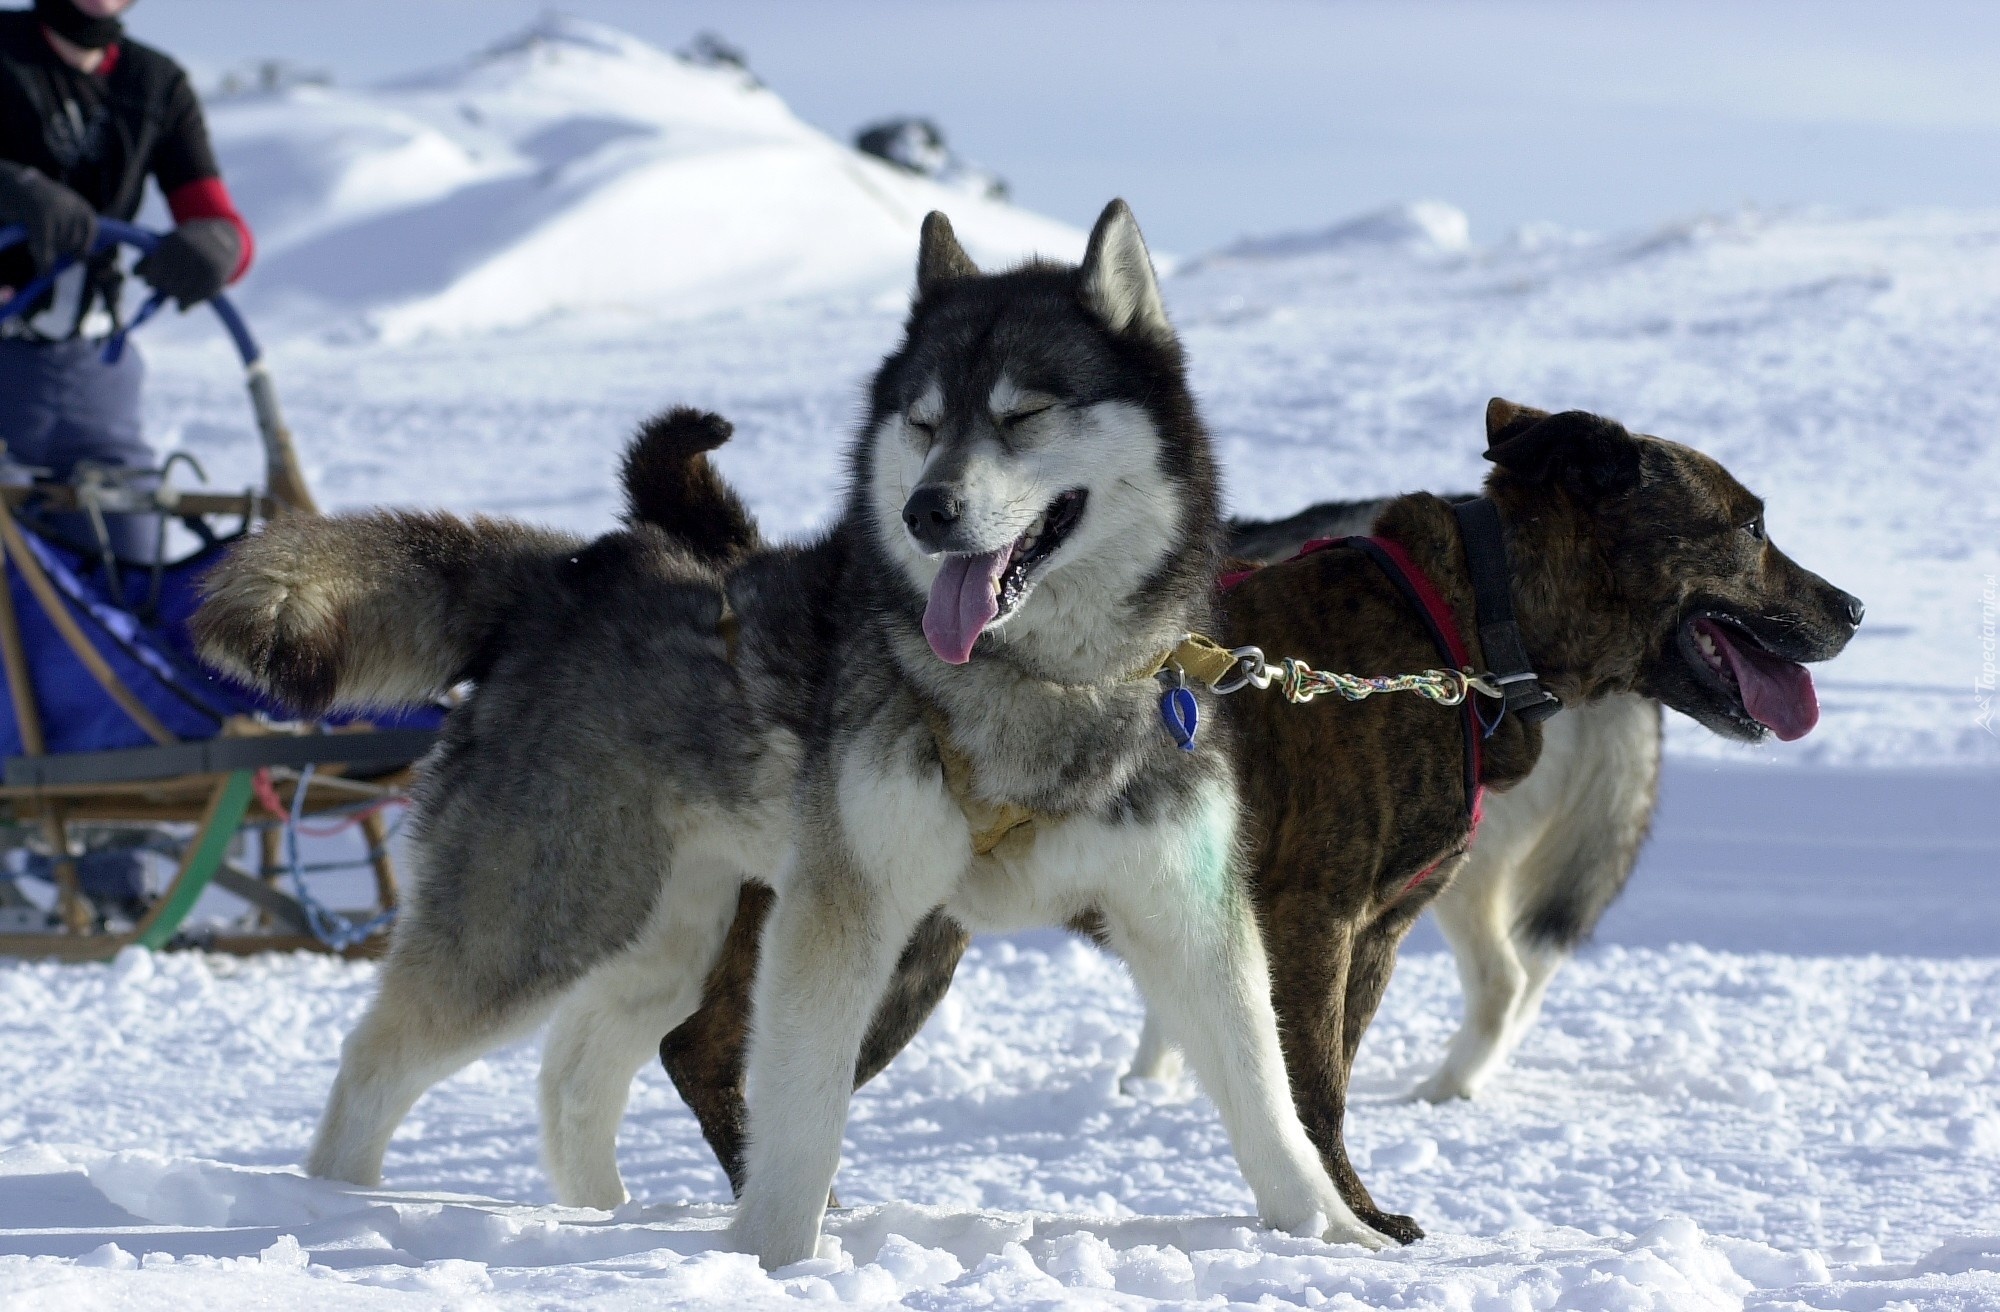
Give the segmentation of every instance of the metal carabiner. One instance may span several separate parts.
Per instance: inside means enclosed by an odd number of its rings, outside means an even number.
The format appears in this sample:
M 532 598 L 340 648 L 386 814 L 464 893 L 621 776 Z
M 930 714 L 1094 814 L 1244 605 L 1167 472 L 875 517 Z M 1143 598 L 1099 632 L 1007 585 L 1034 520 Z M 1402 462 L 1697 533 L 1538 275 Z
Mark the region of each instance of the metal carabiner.
M 1219 695 L 1229 694 L 1251 685 L 1261 690 L 1268 688 L 1272 675 L 1260 648 L 1253 646 L 1234 648 L 1230 653 L 1236 660 L 1237 672 L 1220 680 L 1212 690 Z

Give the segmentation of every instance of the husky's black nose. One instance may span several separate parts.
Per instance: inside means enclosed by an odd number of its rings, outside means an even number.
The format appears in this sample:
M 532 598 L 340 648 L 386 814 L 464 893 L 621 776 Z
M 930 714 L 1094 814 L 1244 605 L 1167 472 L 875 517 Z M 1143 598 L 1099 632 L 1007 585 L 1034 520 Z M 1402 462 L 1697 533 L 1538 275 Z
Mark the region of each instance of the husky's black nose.
M 1865 613 L 1865 606 L 1859 598 L 1836 589 L 1835 607 L 1843 614 L 1850 628 L 1859 628 Z
M 947 486 L 927 485 L 918 488 L 908 499 L 902 513 L 904 522 L 911 536 L 928 552 L 935 553 L 943 550 L 962 513 L 962 503 L 958 495 Z

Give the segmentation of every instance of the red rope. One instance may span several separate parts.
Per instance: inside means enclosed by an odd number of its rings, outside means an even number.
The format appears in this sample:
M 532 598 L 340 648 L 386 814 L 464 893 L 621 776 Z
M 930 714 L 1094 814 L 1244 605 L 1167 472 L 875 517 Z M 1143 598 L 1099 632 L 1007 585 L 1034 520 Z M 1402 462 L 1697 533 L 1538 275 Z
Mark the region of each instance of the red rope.
M 326 825 L 310 826 L 301 823 L 298 828 L 301 835 L 316 838 L 325 838 L 337 836 L 357 826 L 365 819 L 401 802 L 403 798 L 391 796 L 374 800 Z M 253 793 L 259 804 L 275 818 L 290 823 L 290 810 L 276 789 L 268 768 L 261 768 L 253 774 Z

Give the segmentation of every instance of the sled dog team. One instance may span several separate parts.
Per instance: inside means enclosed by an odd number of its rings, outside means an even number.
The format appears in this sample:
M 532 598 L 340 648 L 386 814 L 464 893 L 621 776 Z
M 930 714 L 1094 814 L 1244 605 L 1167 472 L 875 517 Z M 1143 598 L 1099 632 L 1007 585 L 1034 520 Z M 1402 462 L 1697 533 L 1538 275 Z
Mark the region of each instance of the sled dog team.
M 718 417 L 674 410 L 643 430 L 624 464 L 628 527 L 593 540 L 500 520 L 392 512 L 276 520 L 214 572 L 196 630 L 207 659 L 309 714 L 419 704 L 471 682 L 415 786 L 415 878 L 370 1010 L 350 1038 L 307 1167 L 317 1176 L 375 1184 L 392 1130 L 430 1084 L 547 1021 L 539 1102 L 545 1159 L 563 1203 L 612 1208 L 625 1200 L 614 1143 L 633 1075 L 658 1050 L 740 1193 L 732 1237 L 773 1269 L 814 1255 L 853 1088 L 887 1064 L 941 997 L 970 933 L 1067 924 L 1125 960 L 1149 1008 L 1137 1074 L 1162 1074 L 1177 1048 L 1217 1107 L 1265 1225 L 1371 1247 L 1420 1237 L 1416 1223 L 1378 1206 L 1348 1160 L 1342 1135 L 1349 1070 L 1409 926 L 1435 901 L 1467 982 L 1467 1022 L 1426 1095 L 1468 1095 L 1519 1039 L 1553 970 L 1622 884 L 1650 813 L 1662 702 L 1730 738 L 1800 737 L 1818 717 L 1808 664 L 1837 654 L 1861 622 L 1860 602 L 1792 562 L 1765 535 L 1761 502 L 1711 458 L 1594 415 L 1490 403 L 1483 449 L 1494 467 L 1480 496 L 1318 506 L 1288 522 L 1224 525 L 1214 457 L 1138 226 L 1117 201 L 1098 220 L 1081 263 L 981 272 L 937 213 L 925 222 L 905 335 L 874 376 L 838 522 L 813 541 L 773 547 L 704 455 L 730 435 Z

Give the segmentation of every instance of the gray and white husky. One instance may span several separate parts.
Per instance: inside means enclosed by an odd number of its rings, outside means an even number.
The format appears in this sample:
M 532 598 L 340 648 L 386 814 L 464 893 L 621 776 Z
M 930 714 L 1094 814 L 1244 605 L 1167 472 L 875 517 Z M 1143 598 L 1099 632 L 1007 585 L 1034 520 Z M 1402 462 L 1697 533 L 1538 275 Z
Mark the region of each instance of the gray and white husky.
M 750 1056 L 747 1171 L 735 1236 L 772 1268 L 814 1255 L 864 1032 L 910 931 L 936 907 L 976 930 L 1095 920 L 1122 956 L 1217 1105 L 1267 1224 L 1380 1247 L 1342 1200 L 1295 1115 L 1278 1044 L 1263 949 L 1239 870 L 1237 788 L 1221 718 L 1208 714 L 1187 751 L 1167 733 L 1153 672 L 1188 633 L 1211 630 L 1219 534 L 1217 474 L 1141 234 L 1122 201 L 1099 218 L 1080 268 L 1038 263 L 991 276 L 977 271 L 940 214 L 926 220 L 907 334 L 875 376 L 842 516 L 824 543 L 718 562 L 649 527 L 588 543 L 492 522 L 389 515 L 275 523 L 222 567 L 197 627 L 211 659 L 310 708 L 404 703 L 474 679 L 418 789 L 417 885 L 370 1011 L 352 1037 L 308 1166 L 317 1174 L 373 1182 L 392 1129 L 424 1087 L 554 1012 L 542 1073 L 543 1143 L 560 1198 L 604 1207 L 624 1200 L 612 1146 L 632 1074 L 693 1008 L 746 879 L 774 879 L 780 895 L 763 943 Z
M 1485 814 L 1462 867 L 1431 906 L 1461 976 L 1464 1015 L 1438 1069 L 1417 1085 L 1412 1095 L 1430 1101 L 1473 1097 L 1505 1064 L 1535 1022 L 1550 981 L 1622 891 L 1645 839 L 1657 796 L 1662 733 L 1660 703 L 1635 694 L 1617 694 L 1569 708 L 1544 724 L 1542 754 L 1533 774 L 1512 790 L 1488 793 Z M 1387 499 L 1322 502 L 1278 521 L 1235 520 L 1229 523 L 1227 549 L 1232 557 L 1265 562 L 1288 559 L 1310 540 L 1368 534 Z M 1181 1071 L 1179 1055 L 1157 1018 L 1149 1015 L 1127 1079 L 1174 1081 Z

